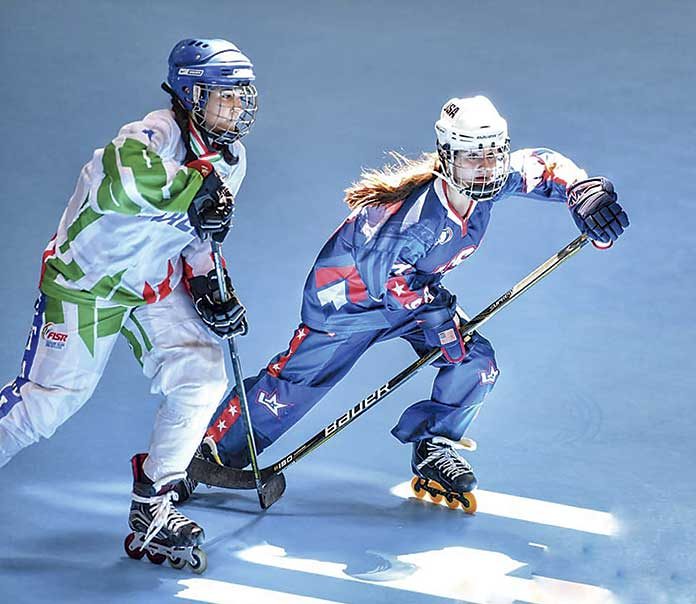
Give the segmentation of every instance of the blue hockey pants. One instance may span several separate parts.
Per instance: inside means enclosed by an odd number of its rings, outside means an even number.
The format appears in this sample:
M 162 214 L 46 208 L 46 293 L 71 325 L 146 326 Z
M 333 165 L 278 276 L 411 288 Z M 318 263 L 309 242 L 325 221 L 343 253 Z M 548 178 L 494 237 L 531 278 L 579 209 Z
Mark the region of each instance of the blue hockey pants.
M 428 351 L 421 329 L 411 315 L 401 323 L 391 328 L 340 334 L 316 331 L 301 323 L 295 332 L 287 350 L 275 356 L 259 374 L 244 381 L 257 447 L 260 452 L 274 442 L 320 401 L 349 371 L 363 353 L 375 343 L 399 337 L 406 340 L 420 356 Z M 476 332 L 467 346 L 467 354 L 461 363 L 451 364 L 441 358 L 433 364 L 439 368 L 430 397 L 408 406 L 391 432 L 400 442 L 407 443 L 435 436 L 459 440 L 476 417 L 485 397 L 494 385 L 499 373 L 491 344 Z M 210 423 L 207 434 L 215 440 L 222 462 L 231 467 L 245 467 L 248 463 L 246 434 L 240 411 L 239 399 L 233 390 L 220 404 Z

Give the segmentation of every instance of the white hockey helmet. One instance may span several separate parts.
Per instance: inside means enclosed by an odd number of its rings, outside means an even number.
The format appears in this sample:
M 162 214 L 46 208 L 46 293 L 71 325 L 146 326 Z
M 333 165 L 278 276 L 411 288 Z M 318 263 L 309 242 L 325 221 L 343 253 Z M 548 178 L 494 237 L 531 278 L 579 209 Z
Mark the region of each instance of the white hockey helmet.
M 491 199 L 501 190 L 508 178 L 510 150 L 507 122 L 500 115 L 490 100 L 482 95 L 466 98 L 453 98 L 445 103 L 441 112 L 440 118 L 435 125 L 438 155 L 442 164 L 442 177 L 459 192 L 477 201 L 486 201 Z

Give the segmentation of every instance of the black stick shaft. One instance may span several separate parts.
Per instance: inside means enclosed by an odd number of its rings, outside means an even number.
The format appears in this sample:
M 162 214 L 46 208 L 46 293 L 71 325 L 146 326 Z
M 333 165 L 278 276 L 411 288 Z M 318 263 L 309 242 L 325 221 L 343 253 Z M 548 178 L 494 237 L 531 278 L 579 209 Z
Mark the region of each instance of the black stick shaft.
M 266 508 L 263 497 L 261 474 L 257 459 L 258 455 L 253 435 L 253 430 L 248 403 L 243 381 L 243 374 L 235 337 L 230 337 L 228 342 L 237 392 L 239 396 L 243 419 L 245 426 L 248 447 L 259 500 L 262 508 Z M 212 254 L 222 303 L 227 301 L 228 295 L 222 263 L 221 244 L 211 240 Z

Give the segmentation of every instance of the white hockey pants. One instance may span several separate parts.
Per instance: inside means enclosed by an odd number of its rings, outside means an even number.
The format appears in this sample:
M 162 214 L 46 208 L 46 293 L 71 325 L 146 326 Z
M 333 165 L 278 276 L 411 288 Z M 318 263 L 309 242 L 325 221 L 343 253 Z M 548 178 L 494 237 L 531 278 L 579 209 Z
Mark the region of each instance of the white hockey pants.
M 19 377 L 0 391 L 0 467 L 6 464 L 18 451 L 43 437 L 48 438 L 89 399 L 101 377 L 119 332 L 127 338 L 147 377 L 151 379 L 151 392 L 164 397 L 157 411 L 145 471 L 152 480 L 159 483 L 185 475 L 185 470 L 203 436 L 211 416 L 227 389 L 223 350 L 218 338 L 209 331 L 197 315 L 183 285 L 179 285 L 168 297 L 153 304 L 134 308 L 80 305 L 59 301 L 41 294 L 37 301 L 36 310 Z

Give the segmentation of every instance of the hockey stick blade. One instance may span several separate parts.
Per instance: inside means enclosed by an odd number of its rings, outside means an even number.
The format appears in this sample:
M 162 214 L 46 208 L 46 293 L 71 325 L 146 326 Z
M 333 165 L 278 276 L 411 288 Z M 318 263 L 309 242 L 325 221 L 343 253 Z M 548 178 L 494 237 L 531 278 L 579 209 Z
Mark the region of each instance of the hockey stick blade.
M 190 478 L 206 485 L 232 489 L 245 489 L 252 490 L 257 488 L 253 472 L 226 467 L 194 456 L 187 471 Z M 266 510 L 277 501 L 285 493 L 286 485 L 285 474 L 279 473 L 266 472 L 262 477 L 262 486 L 259 497 L 261 507 Z
M 226 467 L 194 456 L 187 470 L 189 477 L 198 482 L 211 486 L 235 489 L 256 489 L 256 483 L 252 472 Z
M 259 499 L 262 509 L 266 510 L 281 498 L 286 488 L 286 482 L 284 474 L 280 473 L 278 474 L 273 474 L 266 482 L 262 483 L 262 486 L 259 492 Z

